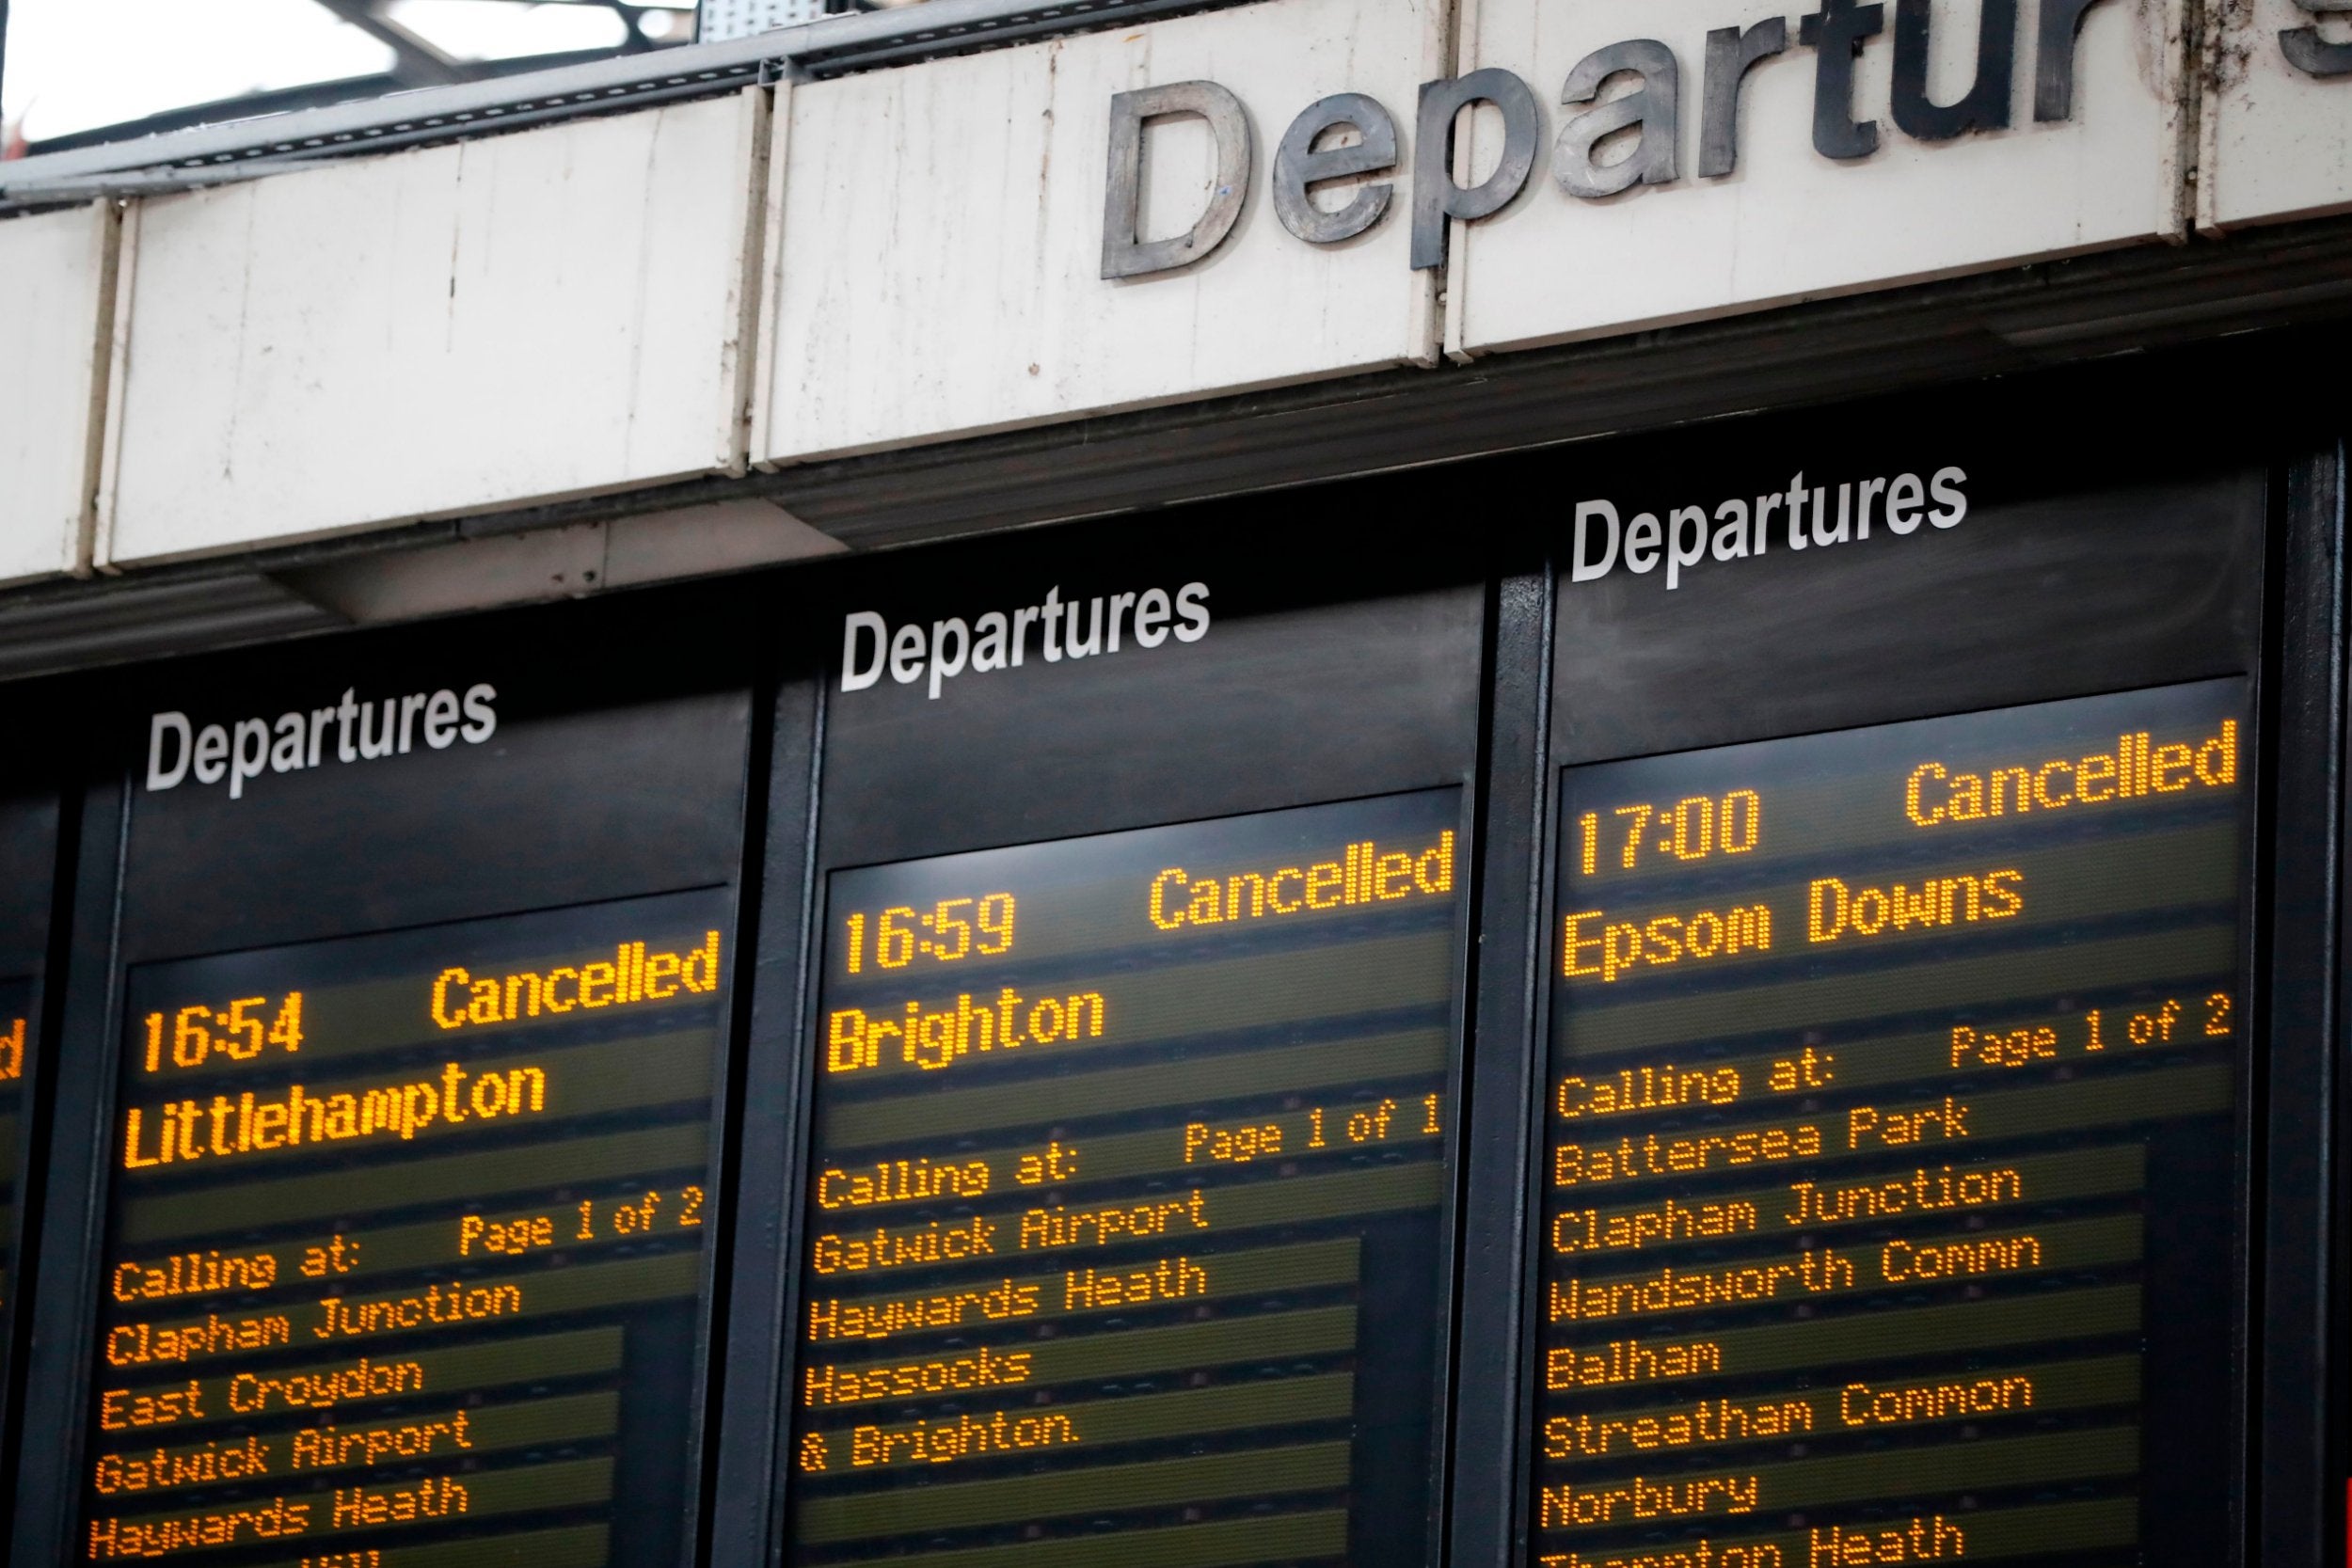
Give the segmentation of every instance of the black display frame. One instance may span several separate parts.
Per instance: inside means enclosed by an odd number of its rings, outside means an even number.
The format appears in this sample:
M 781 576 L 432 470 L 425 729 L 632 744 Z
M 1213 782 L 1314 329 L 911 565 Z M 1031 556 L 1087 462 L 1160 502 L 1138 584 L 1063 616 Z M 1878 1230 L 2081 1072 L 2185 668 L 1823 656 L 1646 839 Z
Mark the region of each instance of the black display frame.
M 2342 1179 L 2332 1154 L 2338 1018 L 2345 610 L 2340 448 L 2251 407 L 2178 432 L 2187 458 L 2146 464 L 2177 421 L 2151 409 L 2130 369 L 2106 366 L 2005 386 L 1947 390 L 1882 409 L 1838 409 L 1622 442 L 1566 471 L 1531 454 L 1495 464 L 1496 486 L 1559 498 L 1618 497 L 1625 510 L 1711 499 L 1854 450 L 1878 455 L 1825 475 L 1828 483 L 1903 467 L 1902 453 L 1964 464 L 1979 478 L 2001 471 L 1968 454 L 2008 440 L 2024 482 L 2003 499 L 2090 495 L 2133 476 L 2148 490 L 2234 467 L 2244 478 L 2246 604 L 2200 648 L 2169 626 L 2118 640 L 2085 670 L 2040 679 L 2014 660 L 1967 664 L 1982 625 L 1921 638 L 1918 619 L 1900 620 L 1907 657 L 1960 655 L 1963 679 L 1907 706 L 1868 692 L 1828 723 L 1817 690 L 1776 707 L 1737 678 L 1675 677 L 1708 693 L 1694 710 L 1596 740 L 1577 724 L 1581 661 L 1613 650 L 1573 626 L 1567 579 L 1568 531 L 1563 526 L 1499 584 L 1500 633 L 1541 664 L 1518 675 L 1530 707 L 1518 728 L 1499 723 L 1490 888 L 1523 878 L 1527 902 L 1490 911 L 1487 942 L 1527 943 L 1522 1069 L 1484 1081 L 1469 1117 L 1486 1138 L 1511 1144 L 1481 1165 L 1513 1184 L 1472 1188 L 1466 1215 L 1466 1257 L 1484 1254 L 1521 1288 L 1467 1298 L 1461 1322 L 1452 1562 L 1458 1568 L 1520 1568 L 1534 1560 L 1529 1516 L 1537 1397 L 1526 1379 L 1536 1342 L 1534 1299 L 1551 986 L 1548 982 L 1560 775 L 1567 767 L 2235 673 L 2250 680 L 2260 733 L 2242 944 L 2244 971 L 2260 1002 L 2240 1124 L 2237 1389 L 2230 1444 L 2235 1560 L 2335 1563 L 2342 1406 L 2312 1395 L 2344 1371 L 2327 1338 L 2345 1309 L 2325 1276 L 2344 1267 L 2341 1221 L 2330 1230 L 2326 1193 Z M 1745 612 L 1724 601 L 1686 608 L 1718 642 L 1769 647 L 1788 607 L 1758 592 Z M 2086 405 L 2138 416 L 2130 451 L 2090 440 L 2041 443 L 2030 433 L 2067 427 Z M 1875 604 L 1936 586 L 1944 565 L 1931 547 L 1878 575 Z M 2079 586 L 2046 583 L 2039 598 L 2012 582 L 1980 621 L 2022 625 L 2036 604 L 2079 601 Z M 2122 600 L 2162 585 L 2127 548 L 2105 587 Z M 2143 542 L 2130 511 L 2110 508 L 2109 531 L 2128 546 Z M 2293 1115 L 2265 1117 L 2280 1082 L 2306 1091 Z M 2174 374 L 2216 373 L 2228 353 L 2183 357 Z M 1879 685 L 1889 662 L 1882 656 L 1861 679 Z M 2296 1202 L 2271 1203 L 2286 1181 L 2296 1184 Z M 1663 600 L 1656 576 L 1640 587 Z
M 54 944 L 50 985 L 62 1021 L 52 1041 L 51 1176 L 40 1219 L 42 1243 L 28 1339 L 38 1377 L 25 1380 L 20 1431 L 56 1433 L 57 1439 L 22 1451 L 0 1561 L 71 1561 L 87 1461 L 82 1439 L 91 1377 L 92 1341 L 128 974 L 134 963 L 272 945 L 284 935 L 243 932 L 176 952 L 125 953 L 134 803 L 143 781 L 146 716 L 160 707 L 235 709 L 243 693 L 301 689 L 307 668 L 326 659 L 366 673 L 491 668 L 546 674 L 549 683 L 537 701 L 516 689 L 503 716 L 626 724 L 631 698 L 698 697 L 738 706 L 742 736 L 730 786 L 740 808 L 712 831 L 729 848 L 702 874 L 633 887 L 610 871 L 602 893 L 567 864 L 534 887 L 504 886 L 495 907 L 437 905 L 429 895 L 388 917 L 383 904 L 300 940 L 406 929 L 698 887 L 727 890 L 736 946 L 729 980 L 739 986 L 751 948 L 759 891 L 742 876 L 764 787 L 766 719 L 776 676 L 753 630 L 764 592 L 756 578 L 691 593 L 661 591 L 600 604 L 544 606 L 462 625 L 360 631 L 99 679 L 81 694 L 83 712 L 106 716 L 78 727 L 79 747 L 63 767 L 70 805 L 79 808 L 78 851 L 59 878 L 72 878 L 70 937 Z M 701 1250 L 701 1289 L 677 1536 L 682 1564 L 705 1561 L 712 1404 L 722 1386 L 736 1139 L 729 1128 L 749 1009 L 738 990 L 723 1004 L 714 1045 L 709 1238 Z M 628 667 L 628 649 L 662 642 L 717 655 L 716 663 L 678 658 L 658 673 Z M 601 702 L 560 684 L 585 670 L 615 674 Z M 535 804 L 531 788 L 510 789 L 508 824 Z M 289 651 L 303 668 L 283 669 Z
M 2345 1164 L 2352 936 L 2342 900 L 2352 880 L 2352 769 L 2346 767 L 2345 446 L 2327 415 L 2289 406 L 2267 379 L 2291 350 L 2273 341 L 1946 389 L 1869 412 L 1833 406 L 1570 449 L 1492 457 L 1299 493 L 1335 513 L 1349 548 L 1369 532 L 1427 554 L 1439 518 L 1484 508 L 1486 520 L 1447 531 L 1446 551 L 1480 601 L 1474 765 L 1465 784 L 1470 945 L 1458 1091 L 1453 1339 L 1438 1439 L 1437 1560 L 1463 1568 L 1515 1568 L 1527 1560 L 1525 1458 L 1534 1431 L 1524 1291 L 1463 1289 L 1465 1282 L 1532 1280 L 1558 781 L 1579 756 L 1563 713 L 1583 685 L 1582 642 L 1562 628 L 1561 540 L 1546 525 L 1575 494 L 1630 496 L 1662 469 L 1693 499 L 1845 442 L 2011 439 L 2047 472 L 2091 454 L 2123 463 L 2169 449 L 2240 454 L 2261 486 L 2257 618 L 2242 643 L 2261 725 L 2247 972 L 2262 996 L 2254 1083 L 2241 1108 L 2249 1152 L 2237 1470 L 2239 1560 L 2343 1568 L 2352 1384 L 2352 1171 Z M 702 1420 L 689 1528 L 709 1568 L 765 1568 L 783 1542 L 796 1265 L 828 825 L 819 805 L 838 696 L 829 676 L 841 610 L 956 585 L 964 598 L 1069 541 L 1156 556 L 1192 547 L 1247 563 L 1249 531 L 1299 553 L 1332 536 L 1300 525 L 1297 495 L 1220 501 L 862 562 L 816 563 L 717 586 L 647 591 L 611 604 L 504 611 L 430 630 L 342 634 L 302 651 L 354 640 L 604 638 L 634 626 L 691 632 L 726 615 L 758 628 L 743 669 L 753 698 L 737 894 L 735 984 L 720 1090 Z M 38 1091 L 55 1101 L 47 1163 L 24 1191 L 48 1190 L 15 1338 L 35 1367 L 0 1402 L 18 1501 L 0 1560 L 57 1562 L 80 1490 L 72 1444 L 24 1445 L 20 1433 L 77 1430 L 83 1356 L 116 1054 L 117 914 L 130 786 L 128 766 L 86 738 L 105 723 L 143 717 L 145 693 L 245 657 L 74 681 L 71 701 L 35 708 L 56 735 L 63 821 Z M 2233 412 L 2175 413 L 2151 382 L 2261 388 Z M 1954 692 L 1931 710 L 1854 718 L 1853 724 L 2033 700 L 1994 681 L 1980 701 Z M 1667 751 L 1834 726 L 1794 723 L 1657 745 Z M 2165 683 L 2153 674 L 2036 690 L 2054 697 Z M 1224 814 L 1161 809 L 1124 826 Z M 66 1061 L 104 1064 L 102 1074 L 58 1072 Z M 2124 442 L 2090 433 L 2086 407 Z M 1315 800 L 1377 792 L 1343 786 Z
M 50 977 L 60 969 L 68 928 L 79 816 L 64 786 L 64 758 L 55 749 L 12 770 L 0 794 L 12 855 L 29 854 L 46 861 L 0 897 L 0 972 L 24 974 L 30 982 L 26 1017 L 30 1037 L 18 1092 L 20 1130 L 16 1168 L 9 1173 L 15 1212 L 0 1225 L 0 1263 L 9 1272 L 6 1301 L 0 1304 L 0 1519 L 13 1514 L 24 1402 L 34 1315 L 30 1306 L 39 1290 L 42 1196 L 49 1179 L 50 1101 L 56 1090 L 52 1051 L 59 1035 L 61 994 Z M 16 690 L 4 703 L 8 724 L 18 735 L 55 734 L 59 716 L 73 711 L 80 695 L 72 682 L 53 681 Z M 0 1539 L 0 1563 L 8 1560 L 7 1542 Z
M 766 1219 L 739 1257 L 738 1323 L 761 1325 L 768 1339 L 742 1347 L 745 1373 L 761 1392 L 734 1402 L 723 1473 L 758 1490 L 759 1509 L 737 1508 L 715 1534 L 741 1552 L 712 1563 L 774 1563 L 786 1550 L 792 1476 L 785 1453 L 798 1366 L 799 1267 L 813 1092 L 822 911 L 830 873 L 865 865 L 1347 800 L 1424 787 L 1458 786 L 1463 843 L 1482 830 L 1492 596 L 1484 546 L 1469 540 L 1446 553 L 1438 570 L 1368 566 L 1345 574 L 1277 568 L 1278 586 L 1246 585 L 1269 515 L 1288 508 L 1282 498 L 1254 498 L 1181 515 L 1187 525 L 1133 549 L 1134 523 L 1083 526 L 935 552 L 916 570 L 849 562 L 829 571 L 810 599 L 824 606 L 790 662 L 823 673 L 780 689 L 771 824 L 798 820 L 799 835 L 771 832 L 770 874 L 801 876 L 797 918 L 778 915 L 763 932 L 762 972 L 794 977 L 795 1006 L 765 998 L 752 1052 L 746 1143 L 762 1157 L 757 1209 Z M 1309 744 L 1326 753 L 1308 763 L 1292 754 L 1271 779 L 1179 777 L 1174 744 L 1148 765 L 1117 745 L 1096 748 L 1096 770 L 1057 786 L 1050 805 L 1016 817 L 1000 811 L 919 839 L 893 822 L 843 828 L 844 812 L 822 809 L 827 788 L 858 800 L 856 771 L 842 777 L 842 705 L 873 692 L 840 693 L 836 664 L 842 610 L 873 607 L 893 623 L 1030 601 L 1050 582 L 1085 594 L 1156 583 L 1170 590 L 1191 578 L 1210 581 L 1216 626 L 1202 643 L 1106 661 L 1116 679 L 1094 696 L 1104 712 L 1183 714 L 1204 674 L 1184 656 L 1210 649 L 1232 622 L 1366 611 L 1381 593 L 1411 599 L 1455 593 L 1466 663 L 1465 710 L 1451 714 L 1460 763 L 1450 774 L 1411 762 L 1372 774 L 1340 768 L 1352 736 L 1333 725 Z M 1459 1215 L 1470 1147 L 1458 1109 L 1439 1244 L 1447 1271 L 1438 1296 L 1438 1374 L 1431 1398 L 1429 1561 L 1439 1557 L 1450 1466 L 1451 1327 L 1459 1292 Z M 1477 1071 L 1475 1022 L 1482 961 L 1475 938 L 1482 869 L 1472 854 L 1455 937 L 1462 979 L 1448 1080 L 1457 1108 Z M 1010 673 L 965 682 L 963 723 L 979 733 L 1038 699 Z M 1329 664 L 1319 674 L 1347 690 L 1376 694 L 1400 663 L 1335 661 L 1311 633 L 1298 640 Z M 1361 486 L 1338 486 L 1330 498 L 1360 559 L 1379 553 L 1364 544 L 1404 524 L 1369 524 Z M 885 775 L 939 738 L 906 730 L 872 744 L 872 772 Z M 817 744 L 805 755 L 795 748 L 792 720 L 810 719 Z M 756 1400 L 766 1401 L 767 1423 L 755 1430 Z M 914 709 L 945 721 L 956 709 Z M 926 703 L 918 686 L 899 703 Z

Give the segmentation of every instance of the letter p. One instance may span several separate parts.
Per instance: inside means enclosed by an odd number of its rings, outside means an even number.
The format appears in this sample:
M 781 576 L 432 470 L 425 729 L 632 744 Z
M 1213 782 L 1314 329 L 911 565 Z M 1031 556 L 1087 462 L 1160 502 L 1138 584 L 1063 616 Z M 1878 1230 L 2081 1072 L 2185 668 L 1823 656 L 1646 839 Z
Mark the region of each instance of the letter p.
M 1498 212 L 1521 191 L 1532 170 L 1537 144 L 1539 117 L 1534 95 L 1523 79 L 1501 67 L 1486 67 L 1457 77 L 1424 83 L 1421 89 L 1414 163 L 1410 267 L 1419 271 L 1445 262 L 1450 219 L 1477 220 Z M 1454 130 L 1460 111 L 1482 102 L 1501 112 L 1504 130 L 1499 159 L 1486 179 L 1472 186 L 1461 186 L 1454 179 Z
M 1675 509 L 1671 514 L 1668 526 L 1667 588 L 1670 592 L 1677 587 L 1681 569 L 1704 560 L 1707 544 L 1707 515 L 1702 508 L 1691 506 Z M 1686 549 L 1683 541 L 1686 523 L 1690 531 L 1690 542 Z
M 232 799 L 241 798 L 244 782 L 262 773 L 266 762 L 269 734 L 267 724 L 261 719 L 246 719 L 236 721 L 233 731 L 229 795 Z
M 929 698 L 935 701 L 940 695 L 943 680 L 959 674 L 965 667 L 970 643 L 969 627 L 959 616 L 933 623 L 929 669 Z M 952 657 L 946 652 L 950 637 L 953 641 Z

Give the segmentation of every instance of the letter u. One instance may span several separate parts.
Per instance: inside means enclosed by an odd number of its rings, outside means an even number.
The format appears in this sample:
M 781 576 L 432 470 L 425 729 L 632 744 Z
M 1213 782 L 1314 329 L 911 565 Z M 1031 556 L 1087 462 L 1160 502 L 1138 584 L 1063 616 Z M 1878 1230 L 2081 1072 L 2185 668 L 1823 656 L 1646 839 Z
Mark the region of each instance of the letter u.
M 1102 638 L 1104 600 L 1100 596 L 1090 599 L 1089 606 L 1089 635 L 1082 643 L 1077 635 L 1079 606 L 1074 600 L 1066 607 L 1065 650 L 1069 657 L 1075 658 L 1092 656 L 1099 651 Z
M 1850 482 L 1838 485 L 1837 522 L 1834 531 L 1824 531 L 1825 510 L 1821 503 L 1822 491 L 1817 491 L 1812 516 L 1812 536 L 1815 544 L 1824 546 L 1844 542 L 1848 539 L 1851 523 L 1853 484 Z
M 1975 79 L 1966 94 L 1947 106 L 1934 103 L 1928 93 L 1929 64 L 1931 49 L 1932 0 L 1898 0 L 1890 108 L 1897 125 L 1909 136 L 1927 142 L 1950 139 L 1974 131 L 2000 130 L 2009 127 L 2017 13 L 2016 0 L 1980 0 Z
M 362 758 L 373 759 L 391 754 L 394 742 L 394 718 L 398 698 L 387 698 L 382 702 L 383 726 L 380 741 L 374 735 L 373 716 L 376 705 L 370 703 L 359 705 L 360 735 L 359 752 Z

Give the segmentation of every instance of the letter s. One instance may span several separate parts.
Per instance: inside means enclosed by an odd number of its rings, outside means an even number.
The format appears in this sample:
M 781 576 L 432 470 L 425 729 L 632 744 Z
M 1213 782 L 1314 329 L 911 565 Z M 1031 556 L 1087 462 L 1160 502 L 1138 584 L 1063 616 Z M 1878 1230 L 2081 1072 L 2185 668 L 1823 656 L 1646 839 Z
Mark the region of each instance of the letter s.
M 171 711 L 153 714 L 151 723 L 151 741 L 147 788 L 151 791 L 169 789 L 182 783 L 188 769 L 192 748 L 192 733 L 189 720 L 183 712 Z M 164 744 L 167 735 L 177 735 L 177 760 L 168 769 L 163 766 Z
M 1936 471 L 1930 482 L 1932 498 L 1943 504 L 1929 514 L 1929 521 L 1938 528 L 1950 528 L 1961 522 L 1967 514 L 1967 499 L 1959 486 L 1968 479 L 1963 469 L 1957 467 L 1947 467 Z
M 1197 581 L 1184 584 L 1176 594 L 1176 607 L 1181 622 L 1174 629 L 1174 634 L 1180 641 L 1190 642 L 1200 641 L 1209 628 L 1211 618 L 1204 602 L 1211 593 L 1204 583 Z
M 463 696 L 463 710 L 466 720 L 459 732 L 468 742 L 477 744 L 486 741 L 496 731 L 497 720 L 491 705 L 497 698 L 495 688 L 485 683 L 479 683 L 468 688 Z

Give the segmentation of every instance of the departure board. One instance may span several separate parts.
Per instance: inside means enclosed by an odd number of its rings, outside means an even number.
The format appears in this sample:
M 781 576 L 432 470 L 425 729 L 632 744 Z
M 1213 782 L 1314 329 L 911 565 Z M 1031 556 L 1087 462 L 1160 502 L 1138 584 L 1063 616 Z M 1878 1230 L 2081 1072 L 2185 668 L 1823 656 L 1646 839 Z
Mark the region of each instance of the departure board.
M 1456 787 L 835 872 L 827 888 L 792 1400 L 790 1558 L 801 1565 L 900 1559 L 955 1568 L 1072 1568 L 1080 1564 L 1422 1563 L 1433 1516 L 1433 1418 L 1440 1394 L 1466 863 Z
M 675 1560 L 690 1491 L 713 1096 L 732 957 L 729 894 L 713 889 L 135 966 L 127 974 L 87 1436 L 82 1553 L 90 1561 L 139 1559 L 366 1568 L 575 1568 Z
M 2239 1105 L 2249 1037 L 2241 914 L 2255 757 L 2245 681 L 2222 680 L 1568 769 L 1562 785 L 1538 1262 L 1530 1542 L 1544 1568 L 1825 1565 L 2044 1557 L 2068 1562 L 2228 1562 L 2243 1241 Z
M 0 1418 L 14 1410 L 21 1386 L 21 1353 L 30 1320 L 25 1258 L 28 1216 L 38 1201 L 44 1148 L 37 1086 L 47 1074 L 42 1005 L 58 819 L 57 796 L 41 788 L 37 765 L 19 764 L 12 790 L 0 790 L 0 863 L 9 874 L 0 881 Z M 0 1429 L 0 1518 L 11 1512 L 11 1470 L 17 1454 L 11 1432 Z M 21 709 L 12 717 L 25 734 L 42 733 L 40 714 Z
M 36 988 L 30 979 L 0 977 L 0 1326 L 7 1323 L 17 1294 L 16 1243 L 20 1231 L 20 1200 L 17 1189 L 25 1151 L 25 1092 L 36 1032 L 32 1015 Z

